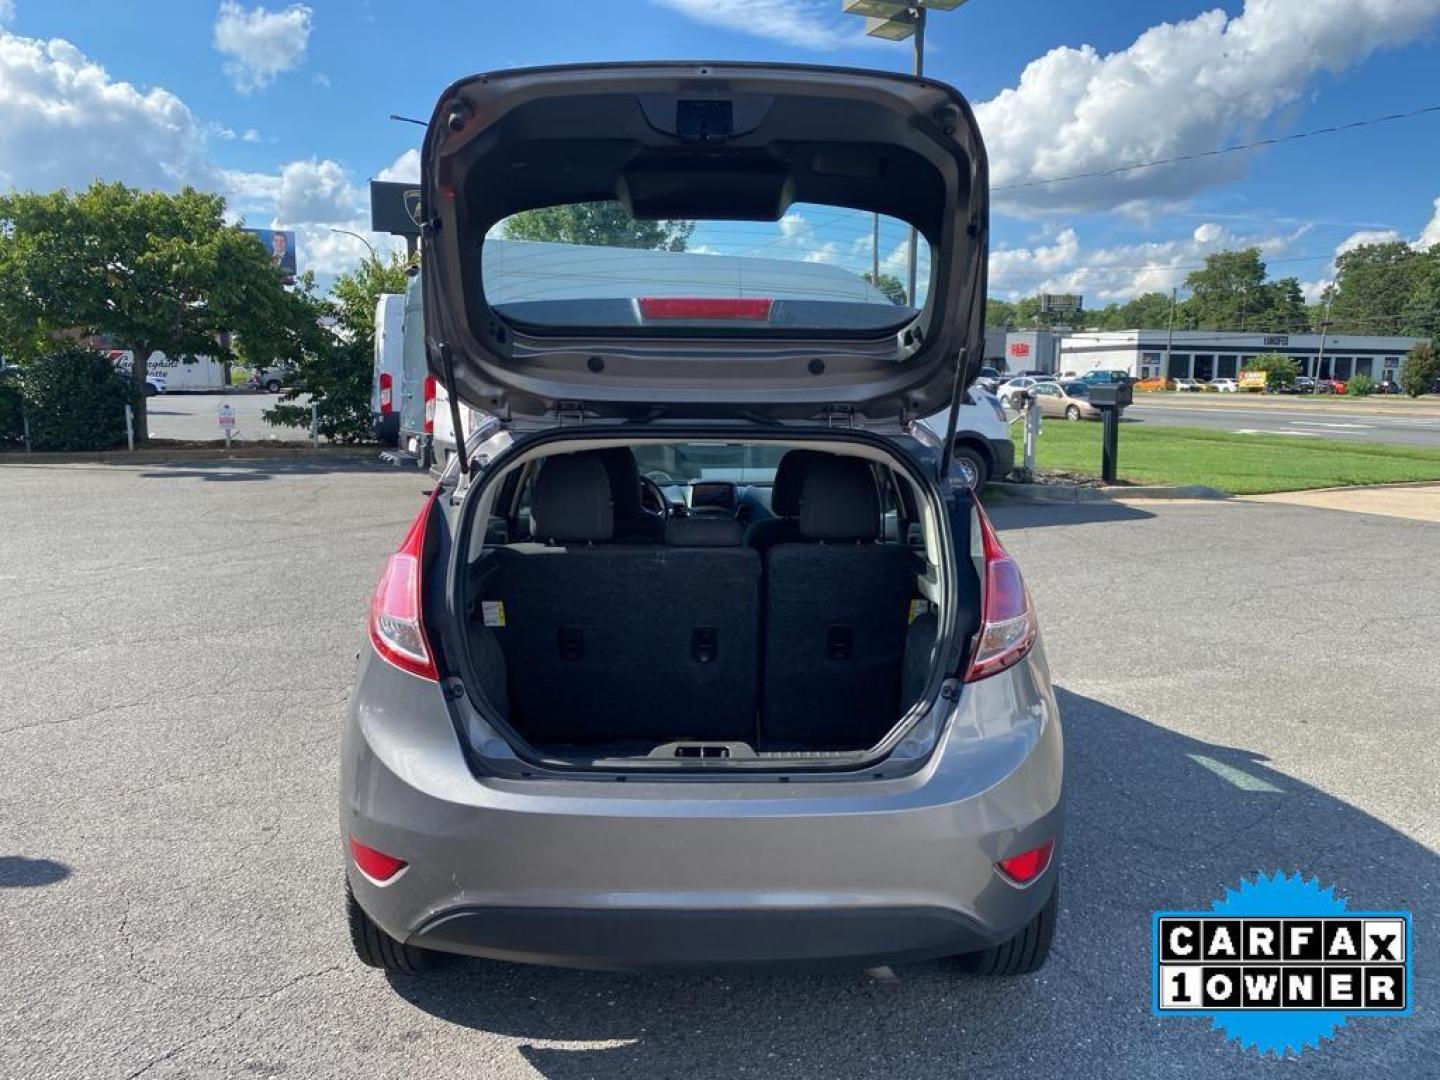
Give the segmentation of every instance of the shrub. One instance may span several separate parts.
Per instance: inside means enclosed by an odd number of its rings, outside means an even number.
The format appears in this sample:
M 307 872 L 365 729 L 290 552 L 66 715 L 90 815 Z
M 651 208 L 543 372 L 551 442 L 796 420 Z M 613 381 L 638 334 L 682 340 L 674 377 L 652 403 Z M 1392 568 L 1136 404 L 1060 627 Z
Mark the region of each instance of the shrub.
M 1376 386 L 1375 380 L 1368 375 L 1362 373 L 1354 376 L 1347 382 L 1346 396 L 1355 396 L 1359 397 L 1368 396 L 1375 392 Z
M 33 450 L 84 451 L 116 448 L 125 444 L 124 406 L 131 400 L 131 387 L 107 357 L 85 349 L 69 348 L 27 363 L 22 382 L 25 405 L 29 418 Z
M 1274 390 L 1293 385 L 1298 375 L 1298 366 L 1293 358 L 1281 355 L 1270 355 L 1253 358 L 1245 364 L 1244 371 L 1264 371 L 1267 375 L 1267 389 Z
M 23 399 L 17 368 L 0 368 L 0 449 L 23 448 L 24 442 Z
M 1401 388 L 1408 396 L 1414 398 L 1431 391 L 1432 386 L 1440 379 L 1440 358 L 1433 345 L 1427 342 L 1421 342 L 1413 347 L 1407 355 L 1400 370 L 1398 381 Z

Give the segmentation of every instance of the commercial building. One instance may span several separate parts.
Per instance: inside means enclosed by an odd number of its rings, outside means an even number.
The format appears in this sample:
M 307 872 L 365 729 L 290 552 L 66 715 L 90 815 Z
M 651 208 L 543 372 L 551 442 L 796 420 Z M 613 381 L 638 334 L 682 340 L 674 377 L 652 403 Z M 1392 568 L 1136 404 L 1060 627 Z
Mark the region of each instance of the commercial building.
M 1070 333 L 1059 339 L 1058 370 L 1081 374 L 1094 369 L 1122 369 L 1141 379 L 1155 377 L 1202 379 L 1235 378 L 1250 358 L 1278 354 L 1295 358 L 1300 375 L 1345 380 L 1362 373 L 1376 379 L 1395 378 L 1405 355 L 1422 338 L 1328 334 L 1279 334 L 1208 331 L 1176 331 L 1170 340 L 1165 330 L 1132 330 Z

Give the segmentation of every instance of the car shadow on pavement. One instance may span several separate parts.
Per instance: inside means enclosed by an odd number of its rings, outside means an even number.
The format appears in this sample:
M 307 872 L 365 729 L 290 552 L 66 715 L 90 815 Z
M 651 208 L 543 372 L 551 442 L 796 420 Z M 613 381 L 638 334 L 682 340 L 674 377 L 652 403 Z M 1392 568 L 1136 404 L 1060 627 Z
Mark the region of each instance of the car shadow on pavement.
M 32 858 L 16 855 L 0 855 L 0 889 L 42 887 L 60 882 L 71 876 L 72 871 L 66 864 L 46 858 Z
M 1399 1019 L 1352 1019 L 1334 1041 L 1293 1061 L 1274 1061 L 1229 1043 L 1203 1019 L 1157 1019 L 1151 1014 L 1149 953 L 1152 911 L 1207 907 L 1247 875 L 1277 870 L 1305 872 L 1349 899 L 1351 908 L 1414 912 L 1414 1001 L 1430 1002 L 1440 986 L 1440 938 L 1430 898 L 1436 876 L 1437 854 L 1361 810 L 1273 769 L 1259 755 L 1186 737 L 1096 700 L 1060 690 L 1069 784 L 1061 918 L 1052 959 L 1036 977 L 987 980 L 964 976 L 948 960 L 895 966 L 893 979 L 853 970 L 748 970 L 699 973 L 602 974 L 468 960 L 428 976 L 391 979 L 395 991 L 415 1007 L 451 1023 L 521 1040 L 520 1053 L 541 1075 L 553 1078 L 679 1076 L 911 1077 L 968 1075 L 971 1070 L 1026 1076 L 1255 1076 L 1277 1071 L 1349 1075 L 1381 1069 L 1390 1077 L 1431 1075 L 1440 1029 L 1434 1010 Z

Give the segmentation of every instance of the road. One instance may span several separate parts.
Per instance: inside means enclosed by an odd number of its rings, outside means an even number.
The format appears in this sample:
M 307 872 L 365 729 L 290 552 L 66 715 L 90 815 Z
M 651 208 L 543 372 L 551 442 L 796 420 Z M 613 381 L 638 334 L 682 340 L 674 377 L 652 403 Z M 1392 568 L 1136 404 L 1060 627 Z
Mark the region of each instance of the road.
M 234 412 L 237 422 L 231 438 L 248 441 L 271 440 L 286 442 L 302 442 L 308 440 L 308 428 L 276 427 L 265 422 L 262 413 L 280 402 L 282 396 L 238 390 L 229 392 L 202 393 L 198 392 L 168 393 L 147 399 L 147 414 L 152 438 L 199 441 L 224 439 L 218 421 L 219 409 L 227 403 Z
M 1281 433 L 1301 439 L 1316 438 L 1440 447 L 1440 399 L 1395 402 L 1269 398 L 1234 398 L 1217 395 L 1136 395 L 1136 402 L 1125 411 L 1126 420 L 1166 426 L 1186 426 L 1245 433 Z
M 849 970 L 627 975 L 570 972 L 473 961 L 438 975 L 390 981 L 352 959 L 341 916 L 341 846 L 337 831 L 337 741 L 371 587 L 430 484 L 414 473 L 304 462 L 0 468 L 0 935 L 0 1076 L 102 1080 L 179 1078 L 768 1077 L 1201 1077 L 1432 1076 L 1440 1046 L 1440 874 L 1440 745 L 1435 738 L 1440 524 L 1259 502 L 1013 507 L 996 512 L 1005 542 L 1022 563 L 1038 605 L 1065 722 L 1069 807 L 1058 949 L 1033 979 L 967 980 L 946 963 L 897 965 L 892 979 Z M 1248 872 L 1299 868 L 1338 888 L 1357 907 L 1414 909 L 1416 1014 L 1410 1019 L 1353 1019 L 1325 1049 L 1277 1064 L 1229 1045 L 1203 1021 L 1155 1019 L 1148 1008 L 1150 912 L 1206 905 Z

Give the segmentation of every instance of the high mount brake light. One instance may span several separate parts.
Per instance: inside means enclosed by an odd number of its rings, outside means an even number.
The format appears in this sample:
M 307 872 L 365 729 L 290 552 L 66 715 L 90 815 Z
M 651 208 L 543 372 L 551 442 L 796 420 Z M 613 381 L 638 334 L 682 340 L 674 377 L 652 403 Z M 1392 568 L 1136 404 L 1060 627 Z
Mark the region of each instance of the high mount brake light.
M 433 493 L 397 550 L 387 561 L 372 599 L 369 622 L 369 636 L 380 657 L 397 668 L 424 679 L 438 682 L 438 674 L 423 625 L 421 600 L 422 592 L 422 563 L 426 529 L 435 499 Z
M 984 574 L 981 628 L 977 633 L 974 651 L 964 678 L 965 682 L 975 682 L 1007 669 L 1029 654 L 1038 633 L 1038 625 L 1030 598 L 1018 566 L 1002 546 L 983 509 L 977 504 L 976 508 L 983 548 Z
M 639 301 L 641 316 L 648 320 L 747 320 L 764 322 L 769 320 L 773 303 L 770 298 L 641 297 Z

